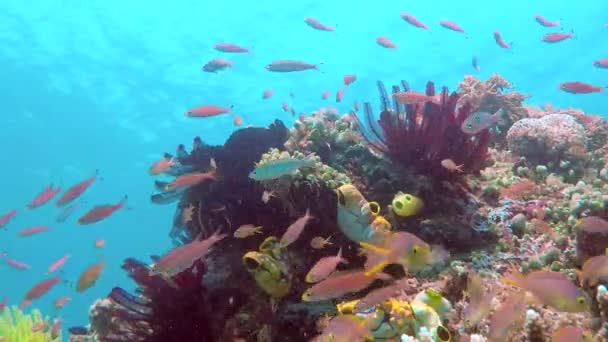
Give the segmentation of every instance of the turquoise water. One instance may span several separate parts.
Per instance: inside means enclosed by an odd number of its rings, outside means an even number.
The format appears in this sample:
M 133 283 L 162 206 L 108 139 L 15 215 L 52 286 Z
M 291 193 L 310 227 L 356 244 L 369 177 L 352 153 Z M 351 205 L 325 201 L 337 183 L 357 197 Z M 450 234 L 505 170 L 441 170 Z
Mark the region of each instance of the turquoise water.
M 199 120 L 184 117 L 185 110 L 204 103 L 232 106 L 248 125 L 266 125 L 277 116 L 290 125 L 292 117 L 281 110 L 281 103 L 288 100 L 298 112 L 308 112 L 330 104 L 345 112 L 351 109 L 353 101 L 377 103 L 376 79 L 391 83 L 406 78 L 414 88 L 422 90 L 427 79 L 454 89 L 465 74 L 474 73 L 470 57 L 477 54 L 481 68 L 480 79 L 497 72 L 513 82 L 519 91 L 532 95 L 529 103 L 578 107 L 589 113 L 606 113 L 608 102 L 607 94 L 573 95 L 561 92 L 557 87 L 560 82 L 577 80 L 599 85 L 608 85 L 608 71 L 592 67 L 593 60 L 608 57 L 608 3 L 601 1 L 556 2 L 552 1 L 509 1 L 485 5 L 478 1 L 417 3 L 361 1 L 356 7 L 352 1 L 301 1 L 294 5 L 284 1 L 172 1 L 163 6 L 148 1 L 57 1 L 0 1 L 0 143 L 3 153 L 0 205 L 0 214 L 18 208 L 18 215 L 0 234 L 0 250 L 33 267 L 21 272 L 0 264 L 0 299 L 7 295 L 10 304 L 18 304 L 29 287 L 44 278 L 48 265 L 68 252 L 73 255 L 62 270 L 65 281 L 32 305 L 53 316 L 52 301 L 67 294 L 73 299 L 59 314 L 65 327 L 87 323 L 87 310 L 94 299 L 107 295 L 113 286 L 133 287 L 120 268 L 123 258 L 133 256 L 142 259 L 170 248 L 168 236 L 175 207 L 151 205 L 148 198 L 154 189 L 146 168 L 165 151 L 172 153 L 179 142 L 188 146 L 195 135 L 212 144 L 221 144 L 234 129 L 231 115 Z M 67 224 L 54 223 L 58 211 L 52 205 L 26 212 L 25 205 L 50 182 L 67 187 L 90 176 L 97 168 L 105 180 L 95 183 L 82 198 L 82 205 Z M 121 211 L 105 221 L 89 226 L 77 226 L 73 221 L 93 205 L 118 202 L 125 193 L 133 210 Z M 538 12 L 550 20 L 561 18 L 565 31 L 574 30 L 576 39 L 550 45 L 540 42 L 541 36 L 553 30 L 539 26 L 532 17 Z M 263 66 L 276 59 L 293 59 L 322 64 L 319 71 L 283 74 L 267 72 Z M 103 256 L 106 265 L 99 283 L 81 295 L 71 287 L 85 268 L 97 262 Z M 202 64 L 218 56 L 234 61 L 234 69 L 214 74 L 200 72 Z M 212 44 L 229 41 L 252 49 L 251 54 L 227 55 L 212 50 Z M 315 31 L 303 23 L 304 16 L 312 16 L 329 25 L 338 25 L 335 33 Z M 342 103 L 334 103 L 335 92 L 341 87 L 343 74 L 358 74 L 358 80 L 347 89 Z M 399 17 L 400 11 L 410 12 L 432 27 L 429 32 L 411 27 Z M 51 225 L 51 231 L 27 238 L 17 238 L 16 231 L 34 225 Z M 467 32 L 467 36 L 440 28 L 437 23 L 440 19 L 456 20 Z M 380 48 L 374 41 L 379 35 L 388 37 L 399 47 L 396 51 Z M 495 44 L 491 33 L 497 28 L 513 49 L 503 50 Z M 261 101 L 261 93 L 271 87 L 277 92 L 270 100 Z M 106 239 L 105 249 L 93 248 L 97 237 Z M 322 91 L 331 90 L 330 101 L 320 101 Z

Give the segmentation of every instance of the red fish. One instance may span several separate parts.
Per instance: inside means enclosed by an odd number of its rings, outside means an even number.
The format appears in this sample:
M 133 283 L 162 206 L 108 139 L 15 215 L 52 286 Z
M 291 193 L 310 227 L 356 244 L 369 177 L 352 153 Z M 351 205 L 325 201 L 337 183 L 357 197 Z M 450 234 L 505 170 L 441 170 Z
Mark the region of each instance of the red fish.
M 450 30 L 457 31 L 455 32 L 465 33 L 464 29 L 461 27 L 456 23 L 452 21 L 446 20 L 442 20 L 439 22 L 441 26 Z
M 344 94 L 344 89 L 340 89 L 336 94 L 336 102 L 341 102 Z
M 60 267 L 64 265 L 67 260 L 71 257 L 71 254 L 66 254 L 66 255 L 62 257 L 56 261 L 51 264 L 48 269 L 48 273 L 51 273 L 57 271 Z
M 218 51 L 230 53 L 248 53 L 249 49 L 240 46 L 235 44 L 229 43 L 219 43 L 213 45 L 213 48 Z
M 574 36 L 573 32 L 566 33 L 562 32 L 553 32 L 555 33 L 550 33 L 546 34 L 542 37 L 542 41 L 548 43 L 555 43 L 563 41 L 567 39 L 573 38 Z
M 54 304 L 55 308 L 57 308 L 59 309 L 64 307 L 71 299 L 69 296 L 65 296 L 55 300 Z
M 100 221 L 110 216 L 116 211 L 125 207 L 128 199 L 126 194 L 119 203 L 115 204 L 108 204 L 100 205 L 96 206 L 89 211 L 87 213 L 77 220 L 77 224 L 81 225 L 85 225 L 95 223 Z
M 324 91 L 322 94 L 322 99 L 325 100 L 329 98 L 330 94 L 330 92 L 328 91 Z
M 311 69 L 318 70 L 318 66 L 314 64 L 311 64 L 299 61 L 291 60 L 278 60 L 270 63 L 265 66 L 268 71 L 275 72 L 293 72 L 309 70 Z
M 343 78 L 344 85 L 347 86 L 356 81 L 357 80 L 357 76 L 353 74 L 347 74 L 349 75 L 345 75 Z
M 560 84 L 559 87 L 563 91 L 574 94 L 586 94 L 604 91 L 605 87 L 596 86 L 582 82 L 574 81 L 571 82 L 565 82 Z
M 266 90 L 265 90 L 262 95 L 262 99 L 267 99 L 271 97 L 274 93 L 274 90 L 270 89 Z
M 234 126 L 238 126 L 237 127 L 243 124 L 243 119 L 239 116 L 235 116 L 233 122 Z
M 213 105 L 202 105 L 197 107 L 196 107 L 186 111 L 185 116 L 192 117 L 208 117 L 228 113 L 230 112 L 230 108 L 221 107 Z
M 2 228 L 7 225 L 12 218 L 16 215 L 17 211 L 16 210 L 12 210 L 0 217 L 0 228 Z
M 59 199 L 56 203 L 57 208 L 67 204 L 71 202 L 77 198 L 84 193 L 93 182 L 97 179 L 99 171 L 96 170 L 94 175 L 89 178 L 82 181 L 74 185 L 67 190 Z
M 215 73 L 222 70 L 233 67 L 233 63 L 224 59 L 219 58 L 215 58 L 203 65 L 202 70 L 206 72 Z
M 545 18 L 541 15 L 540 14 L 536 14 L 534 17 L 536 22 L 545 27 L 556 27 L 560 25 L 560 21 L 558 20 L 554 21 L 550 21 Z
M 428 95 L 424 93 L 422 93 L 411 91 L 404 92 L 399 92 L 393 93 L 392 97 L 402 104 L 423 104 L 427 102 L 431 102 L 439 105 L 441 102 L 441 94 L 437 94 L 433 96 Z
M 77 292 L 82 292 L 93 286 L 98 280 L 104 265 L 103 260 L 100 260 L 97 264 L 93 265 L 88 268 L 81 274 L 77 284 L 77 289 L 76 287 Z
M 18 235 L 22 237 L 27 236 L 33 235 L 39 233 L 49 230 L 49 227 L 47 226 L 34 226 L 36 227 L 32 227 L 24 229 L 18 232 Z
M 7 302 L 7 297 L 3 297 L 5 298 L 0 303 L 0 313 L 2 313 L 2 312 L 6 306 Z
M 498 30 L 495 30 L 493 34 L 496 42 L 499 46 L 503 48 L 508 49 L 512 46 L 511 45 L 505 42 L 502 37 Z
M 50 289 L 60 281 L 60 277 L 55 277 L 50 279 L 42 281 L 36 284 L 28 291 L 24 297 L 23 302 L 30 302 L 42 296 L 47 293 Z
M 595 67 L 602 68 L 608 68 L 608 58 L 604 59 L 602 59 L 594 61 L 593 64 Z M 2 222 L 0 218 L 0 220 L 0 228 Z
M 316 19 L 312 17 L 305 17 L 304 22 L 309 26 L 317 30 L 333 32 L 334 28 L 323 24 L 319 21 Z
M 33 209 L 41 206 L 45 204 L 51 200 L 61 191 L 61 187 L 54 188 L 53 184 L 50 184 L 37 195 L 31 202 L 27 204 L 27 209 Z
M 60 336 L 61 332 L 61 322 L 63 322 L 59 319 L 55 320 L 51 328 L 51 339 L 56 339 Z
M 19 270 L 26 270 L 31 268 L 30 265 L 27 264 L 16 260 L 7 258 L 6 261 L 7 264 L 12 267 Z
M 403 20 L 412 25 L 416 27 L 424 29 L 428 29 L 428 26 L 423 23 L 417 19 L 417 18 L 410 14 L 403 12 L 402 11 L 400 15 Z
M 393 42 L 388 39 L 389 38 L 379 36 L 379 37 L 376 38 L 377 45 L 378 44 L 383 47 L 392 49 L 396 49 L 397 47 Z
M 95 247 L 98 248 L 103 248 L 105 245 L 105 240 L 103 239 L 96 239 L 95 243 Z
M 216 180 L 216 170 L 212 169 L 211 171 L 207 172 L 194 172 L 186 174 L 179 176 L 165 186 L 165 191 L 173 191 L 177 189 L 190 187 L 198 184 L 207 180 Z

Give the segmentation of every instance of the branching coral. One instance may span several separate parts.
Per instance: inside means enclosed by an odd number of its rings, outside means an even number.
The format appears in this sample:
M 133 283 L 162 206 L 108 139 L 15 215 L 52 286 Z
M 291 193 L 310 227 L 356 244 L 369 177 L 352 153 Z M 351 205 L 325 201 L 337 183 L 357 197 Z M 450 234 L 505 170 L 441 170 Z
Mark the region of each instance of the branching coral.
M 138 285 L 136 295 L 132 294 L 121 288 L 114 288 L 108 297 L 115 305 L 109 306 L 109 311 L 114 318 L 118 319 L 119 324 L 108 325 L 106 335 L 101 337 L 101 341 L 144 341 L 148 342 L 183 341 L 216 341 L 222 332 L 225 319 L 232 314 L 239 300 L 219 295 L 211 296 L 203 284 L 203 278 L 205 271 L 203 263 L 199 260 L 190 268 L 168 279 L 152 273 L 148 266 L 134 259 L 126 259 L 122 267 Z
M 39 310 L 34 310 L 29 314 L 25 314 L 18 308 L 14 306 L 2 311 L 0 317 L 0 340 L 7 342 L 20 342 L 24 341 L 33 342 L 57 342 L 61 341 L 61 335 L 53 338 L 50 330 L 52 322 L 49 322 L 48 317 L 43 317 Z
M 359 126 L 370 147 L 404 166 L 413 168 L 419 173 L 431 176 L 437 179 L 459 179 L 459 173 L 450 171 L 441 165 L 443 160 L 450 159 L 458 165 L 463 165 L 463 173 L 475 174 L 480 171 L 487 156 L 490 134 L 486 129 L 474 136 L 466 135 L 461 129 L 461 125 L 472 112 L 471 104 L 465 103 L 457 109 L 456 105 L 462 97 L 457 93 L 449 94 L 447 88 L 442 88 L 440 105 L 428 102 L 424 105 L 411 105 L 403 106 L 395 102 L 392 107 L 383 83 L 378 82 L 381 98 L 382 110 L 378 121 L 374 116 L 370 104 L 365 102 L 365 124 L 359 120 Z M 432 82 L 427 82 L 426 94 L 431 96 L 435 95 L 435 89 Z M 403 91 L 409 91 L 409 85 L 402 80 Z M 393 86 L 393 92 L 400 92 L 399 86 Z

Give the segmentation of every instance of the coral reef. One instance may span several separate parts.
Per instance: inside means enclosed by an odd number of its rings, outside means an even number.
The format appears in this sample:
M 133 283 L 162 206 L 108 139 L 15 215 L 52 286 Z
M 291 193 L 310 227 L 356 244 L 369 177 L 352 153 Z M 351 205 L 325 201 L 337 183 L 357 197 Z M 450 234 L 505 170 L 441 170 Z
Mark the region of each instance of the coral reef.
M 20 342 L 24 341 L 33 342 L 62 342 L 60 330 L 56 336 L 52 336 L 52 328 L 53 322 L 50 321 L 48 317 L 44 317 L 39 310 L 35 309 L 30 314 L 24 314 L 18 307 L 14 306 L 0 310 L 0 338 L 6 342 Z

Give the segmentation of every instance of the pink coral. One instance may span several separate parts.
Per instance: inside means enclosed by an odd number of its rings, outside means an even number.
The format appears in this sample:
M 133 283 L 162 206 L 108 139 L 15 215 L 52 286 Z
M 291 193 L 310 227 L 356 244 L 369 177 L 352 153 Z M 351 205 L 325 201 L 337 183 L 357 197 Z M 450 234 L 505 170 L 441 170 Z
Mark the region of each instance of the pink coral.
M 515 123 L 509 130 L 507 134 L 507 140 L 509 148 L 514 154 L 525 157 L 533 164 L 539 165 L 551 162 L 558 163 L 564 160 L 576 161 L 585 158 L 585 147 L 587 140 L 585 129 L 571 116 L 563 114 L 552 114 L 537 118 L 531 118 L 523 119 Z

